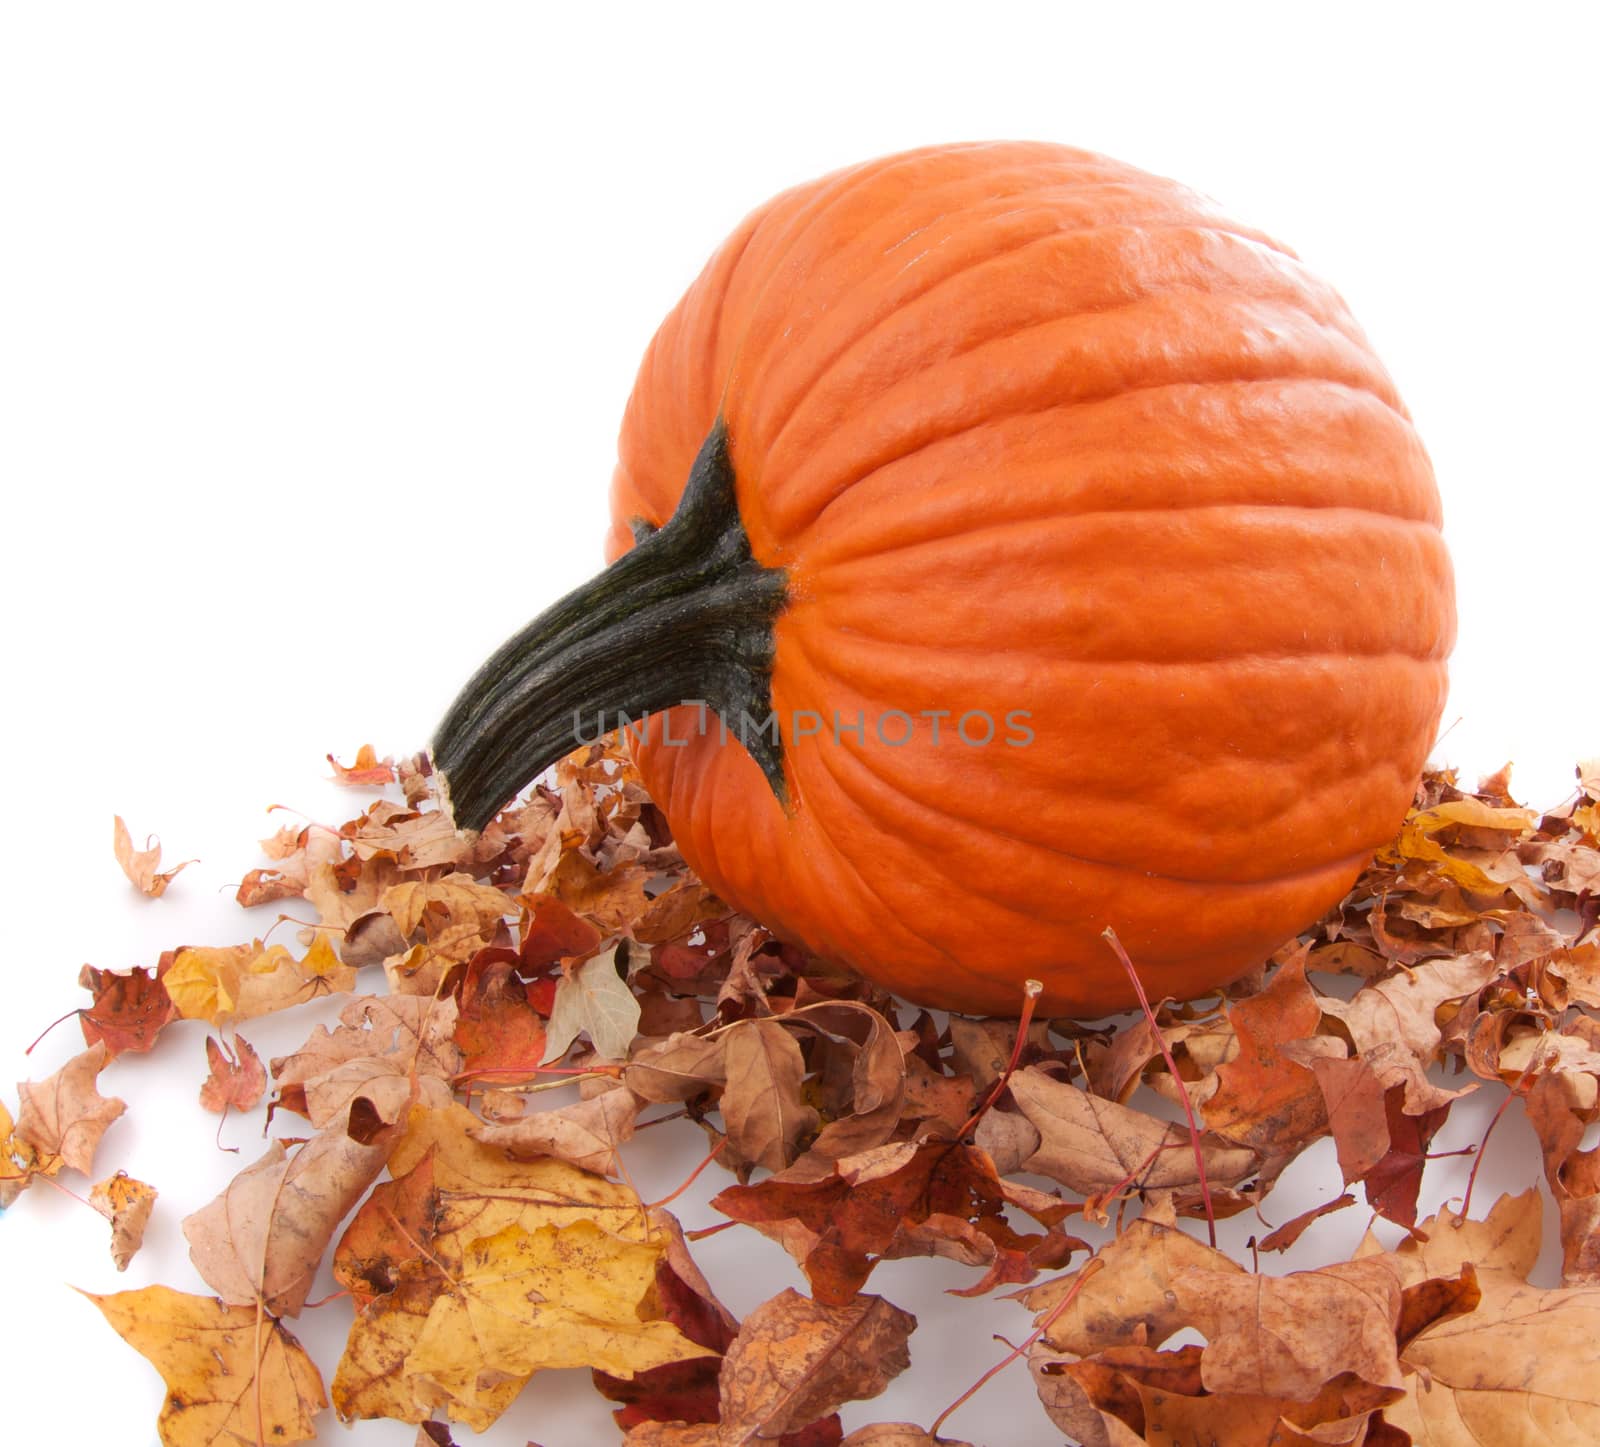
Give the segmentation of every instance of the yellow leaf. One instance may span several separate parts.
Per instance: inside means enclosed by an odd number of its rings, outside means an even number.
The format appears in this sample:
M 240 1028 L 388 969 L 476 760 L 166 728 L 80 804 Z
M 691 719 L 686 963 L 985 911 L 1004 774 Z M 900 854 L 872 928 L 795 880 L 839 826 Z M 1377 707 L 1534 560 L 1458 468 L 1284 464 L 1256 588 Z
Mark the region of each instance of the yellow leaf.
M 340 963 L 321 934 L 303 961 L 297 959 L 282 945 L 265 946 L 259 941 L 231 947 L 204 947 L 181 950 L 163 982 L 180 1016 L 202 1019 L 214 1024 L 236 1023 L 287 1008 L 328 993 L 353 990 L 357 971 Z
M 485 1368 L 508 1375 L 526 1375 L 544 1368 L 591 1367 L 622 1378 L 671 1362 L 714 1353 L 688 1339 L 665 1318 L 646 1319 L 664 1241 L 626 1242 L 587 1220 L 566 1227 L 546 1226 L 530 1233 L 517 1225 L 471 1243 L 458 1263 L 446 1261 L 453 1279 L 435 1302 L 406 1368 L 448 1386 Z
M 218 1444 L 291 1443 L 314 1440 L 313 1417 L 328 1404 L 320 1374 L 297 1341 L 277 1321 L 250 1308 L 226 1306 L 214 1298 L 193 1296 L 158 1285 L 104 1296 L 82 1293 L 96 1304 L 116 1331 L 158 1368 L 169 1391 L 157 1423 L 163 1447 L 214 1447 Z

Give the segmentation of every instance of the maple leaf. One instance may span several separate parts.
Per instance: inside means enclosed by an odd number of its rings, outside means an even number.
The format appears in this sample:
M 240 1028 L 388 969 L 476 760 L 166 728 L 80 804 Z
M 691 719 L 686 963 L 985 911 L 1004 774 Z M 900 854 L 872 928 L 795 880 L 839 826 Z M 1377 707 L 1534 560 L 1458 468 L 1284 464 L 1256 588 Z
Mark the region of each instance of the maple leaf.
M 446 1275 L 405 1367 L 455 1396 L 486 1372 L 521 1378 L 544 1368 L 587 1366 L 621 1377 L 708 1352 L 688 1339 L 672 1323 L 648 1313 L 661 1242 L 623 1241 L 589 1220 L 563 1226 L 547 1225 L 530 1232 L 516 1225 L 470 1243 L 457 1257 L 447 1238 L 435 1238 Z
M 877 1296 L 859 1296 L 841 1306 L 818 1303 L 788 1288 L 749 1313 L 726 1352 L 721 1373 L 720 1444 L 724 1447 L 774 1438 L 825 1417 L 846 1402 L 875 1397 L 910 1363 L 907 1341 L 916 1324 L 915 1317 Z
M 1057 1199 L 1001 1179 L 983 1150 L 951 1142 L 889 1144 L 836 1162 L 828 1175 L 816 1180 L 767 1179 L 757 1185 L 730 1186 L 713 1198 L 714 1207 L 778 1240 L 800 1262 L 819 1301 L 844 1304 L 860 1289 L 878 1260 L 918 1255 L 944 1256 L 990 1270 L 968 1294 L 976 1294 L 1001 1281 L 1027 1281 L 1041 1268 L 1059 1266 L 1084 1244 L 1054 1229 L 1071 1208 Z M 1028 1212 L 1048 1228 L 1045 1234 L 1020 1235 L 1005 1219 L 1008 1205 Z
M 140 1246 L 158 1193 L 154 1188 L 120 1171 L 93 1186 L 89 1198 L 90 1204 L 110 1221 L 112 1226 L 111 1255 L 118 1271 L 124 1271 Z
M 215 1037 L 207 1036 L 205 1043 L 209 1073 L 199 1092 L 200 1105 L 207 1110 L 221 1114 L 231 1108 L 242 1111 L 249 1111 L 261 1100 L 266 1088 L 265 1070 L 254 1048 L 242 1037 L 234 1035 L 231 1049 Z
M 1161 1198 L 1096 1253 L 1101 1266 L 1082 1280 L 1076 1271 L 1016 1294 L 1037 1315 L 1037 1324 L 1046 1328 L 1045 1342 L 1059 1351 L 1088 1356 L 1107 1348 L 1127 1344 L 1159 1344 L 1189 1322 L 1178 1308 L 1173 1282 L 1182 1272 L 1195 1267 L 1215 1272 L 1245 1274 L 1230 1258 L 1179 1230 L 1170 1196 Z
M 104 1043 L 110 1059 L 123 1052 L 146 1052 L 153 1048 L 157 1035 L 177 1013 L 162 980 L 176 956 L 166 953 L 153 971 L 137 967 L 126 973 L 99 970 L 85 964 L 80 972 L 79 985 L 95 996 L 91 1005 L 77 1012 L 86 1044 Z
M 342 964 L 321 932 L 303 959 L 297 959 L 282 945 L 265 946 L 259 941 L 232 947 L 205 947 L 180 950 L 162 982 L 180 1016 L 203 1019 L 214 1026 L 240 1022 L 297 1005 L 329 993 L 348 992 L 355 987 L 356 970 Z
M 383 1124 L 397 1124 L 415 1100 L 441 1107 L 451 1099 L 450 1082 L 460 1068 L 461 1056 L 452 1041 L 457 1009 L 454 999 L 402 995 L 354 997 L 341 1011 L 338 1030 L 318 1026 L 297 1053 L 271 1061 L 280 1104 L 306 1115 L 319 1130 L 347 1114 L 356 1100 L 365 1100 Z
M 1284 1054 L 1280 1047 L 1287 1042 L 1302 1042 L 1313 1038 L 1323 1012 L 1318 997 L 1306 982 L 1303 955 L 1281 966 L 1261 993 L 1232 1005 L 1228 1015 L 1239 1042 L 1238 1057 L 1216 1068 L 1217 1087 L 1202 1108 L 1207 1128 L 1227 1141 L 1256 1150 L 1264 1156 L 1292 1154 L 1327 1131 L 1327 1117 L 1322 1093 L 1312 1071 Z
M 326 756 L 329 764 L 333 767 L 335 782 L 350 787 L 380 787 L 397 781 L 392 758 L 378 759 L 374 746 L 368 743 L 360 746 L 353 764 L 347 767 L 339 763 L 331 753 Z
M 630 1190 L 547 1158 L 525 1163 L 467 1135 L 476 1118 L 459 1106 L 440 1111 L 416 1110 L 390 1165 L 406 1176 L 424 1170 L 428 1178 L 392 1192 L 377 1211 L 358 1213 L 341 1266 L 358 1283 L 395 1286 L 361 1308 L 334 1382 L 333 1399 L 343 1417 L 387 1415 L 414 1422 L 441 1406 L 452 1418 L 482 1430 L 500 1414 L 532 1371 L 554 1365 L 591 1365 L 620 1378 L 708 1353 L 660 1312 L 654 1293 L 668 1238 Z
M 273 1316 L 295 1316 L 303 1306 L 321 1258 L 338 1225 L 382 1170 L 390 1142 L 381 1135 L 375 1144 L 362 1144 L 337 1124 L 317 1134 L 290 1154 L 275 1140 L 258 1160 L 240 1172 L 217 1198 L 182 1222 L 192 1261 L 206 1283 L 225 1301 L 246 1306 L 261 1300 Z
M 625 1057 L 639 1025 L 640 1004 L 618 972 L 616 958 L 616 944 L 565 972 L 557 989 L 547 1031 L 545 1061 L 561 1060 L 578 1035 L 587 1034 L 598 1055 L 608 1060 Z
M 188 860 L 165 872 L 160 872 L 161 845 L 148 841 L 144 851 L 135 850 L 127 827 L 121 816 L 114 816 L 114 849 L 116 860 L 129 880 L 142 893 L 151 898 L 161 897 L 177 874 L 196 860 Z
M 20 1083 L 20 1110 L 14 1134 L 38 1154 L 37 1169 L 50 1176 L 64 1165 L 89 1177 L 93 1172 L 93 1156 L 106 1129 L 127 1109 L 122 1099 L 101 1097 L 96 1086 L 97 1077 L 110 1058 L 104 1043 L 96 1043 L 41 1082 Z
M 30 1183 L 38 1163 L 38 1155 L 34 1148 L 15 1134 L 13 1117 L 3 1102 L 0 1102 L 0 1210 L 7 1209 Z
M 261 1318 L 255 1309 L 226 1305 L 212 1298 L 190 1295 L 159 1285 L 102 1296 L 84 1292 L 123 1338 L 156 1366 L 168 1388 L 157 1425 L 164 1447 L 215 1447 L 215 1443 L 300 1442 L 315 1439 L 314 1417 L 328 1404 L 320 1374 L 296 1339 L 271 1317 Z
M 489 1077 L 494 1084 L 509 1085 L 532 1079 L 546 1054 L 545 1020 L 529 1000 L 527 986 L 517 973 L 519 954 L 508 950 L 488 949 L 475 953 L 456 983 L 454 975 L 446 987 L 456 988 L 458 1011 L 453 1038 L 462 1055 L 462 1069 L 468 1077 Z
M 1369 1258 L 1276 1277 L 1190 1266 L 1171 1281 L 1178 1311 L 1209 1340 L 1201 1363 L 1201 1383 L 1207 1392 L 1300 1401 L 1313 1399 L 1330 1379 L 1347 1372 L 1376 1387 L 1399 1389 L 1403 1383 L 1395 1336 L 1401 1308 L 1401 1282 L 1385 1259 Z
M 526 893 L 518 896 L 517 901 L 524 911 L 521 922 L 519 953 L 523 967 L 530 971 L 541 970 L 562 960 L 586 958 L 598 950 L 604 937 L 595 925 L 575 912 L 557 896 L 541 893 Z

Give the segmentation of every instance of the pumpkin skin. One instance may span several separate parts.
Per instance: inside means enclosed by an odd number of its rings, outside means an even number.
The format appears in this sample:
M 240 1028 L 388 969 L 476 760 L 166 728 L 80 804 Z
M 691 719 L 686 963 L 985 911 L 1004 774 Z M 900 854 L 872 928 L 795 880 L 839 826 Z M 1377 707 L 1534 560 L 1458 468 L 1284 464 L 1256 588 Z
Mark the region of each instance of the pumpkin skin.
M 1049 144 L 1000 143 L 929 148 L 869 162 L 783 193 L 739 226 L 666 319 L 648 348 L 621 428 L 607 560 L 631 548 L 637 523 L 666 524 L 708 432 L 723 419 L 740 517 L 756 562 L 785 572 L 788 593 L 773 626 L 772 709 L 868 721 L 867 733 L 784 738 L 784 803 L 745 748 L 683 707 L 632 731 L 637 764 L 692 867 L 732 905 L 912 1001 L 969 1012 L 1017 1014 L 1028 977 L 1043 981 L 1042 1014 L 1096 1016 L 1130 1005 L 1134 993 L 1101 932 L 1115 927 L 1152 997 L 1188 998 L 1234 979 L 1333 905 L 1403 817 L 1439 723 L 1454 632 L 1453 585 L 1432 469 L 1393 384 L 1339 297 L 1282 247 L 1181 186 L 1103 157 Z M 972 710 L 1000 720 L 1024 709 L 1030 744 L 968 746 L 951 727 Z M 885 747 L 871 731 L 887 709 L 918 721 L 909 743 Z M 935 744 L 924 710 L 948 710 Z

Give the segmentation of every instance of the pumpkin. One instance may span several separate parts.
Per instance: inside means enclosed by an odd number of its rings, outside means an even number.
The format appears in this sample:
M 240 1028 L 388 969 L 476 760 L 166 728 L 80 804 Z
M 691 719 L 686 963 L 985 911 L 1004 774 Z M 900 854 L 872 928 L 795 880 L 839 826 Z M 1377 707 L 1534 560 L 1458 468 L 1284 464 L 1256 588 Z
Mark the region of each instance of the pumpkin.
M 1134 991 L 1102 933 L 1114 926 L 1152 996 L 1193 997 L 1239 976 L 1333 905 L 1403 817 L 1439 722 L 1454 628 L 1453 587 L 1432 467 L 1392 382 L 1339 297 L 1288 250 L 1182 186 L 1097 155 L 1046 143 L 938 146 L 871 161 L 782 193 L 739 225 L 665 320 L 648 348 L 622 422 L 605 571 L 508 641 L 468 684 L 440 727 L 432 752 L 459 824 L 474 828 L 579 739 L 630 720 L 635 759 L 691 866 L 725 899 L 787 937 L 917 1003 L 1016 1015 L 1029 977 L 1043 982 L 1042 1013 L 1093 1017 L 1129 1005 Z

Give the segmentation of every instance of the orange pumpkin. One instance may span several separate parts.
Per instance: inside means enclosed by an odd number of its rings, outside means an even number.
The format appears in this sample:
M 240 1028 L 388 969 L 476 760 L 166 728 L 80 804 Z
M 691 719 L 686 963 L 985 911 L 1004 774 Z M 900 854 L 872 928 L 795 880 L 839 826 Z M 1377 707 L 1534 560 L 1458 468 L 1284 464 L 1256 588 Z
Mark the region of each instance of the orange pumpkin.
M 1436 732 L 1454 629 L 1453 590 L 1432 469 L 1393 384 L 1340 299 L 1287 250 L 1183 187 L 1105 158 L 1052 144 L 941 146 L 875 160 L 783 193 L 741 224 L 666 319 L 647 351 L 622 426 L 606 572 L 527 627 L 480 670 L 441 726 L 434 752 L 461 824 L 475 826 L 573 743 L 574 717 L 625 709 L 642 772 L 692 866 L 724 897 L 781 933 L 919 1003 L 1015 1015 L 1027 977 L 1043 980 L 1042 1013 L 1098 1015 L 1130 1004 L 1132 992 L 1101 931 L 1114 925 L 1153 995 L 1190 996 L 1234 978 L 1335 903 L 1402 817 Z

